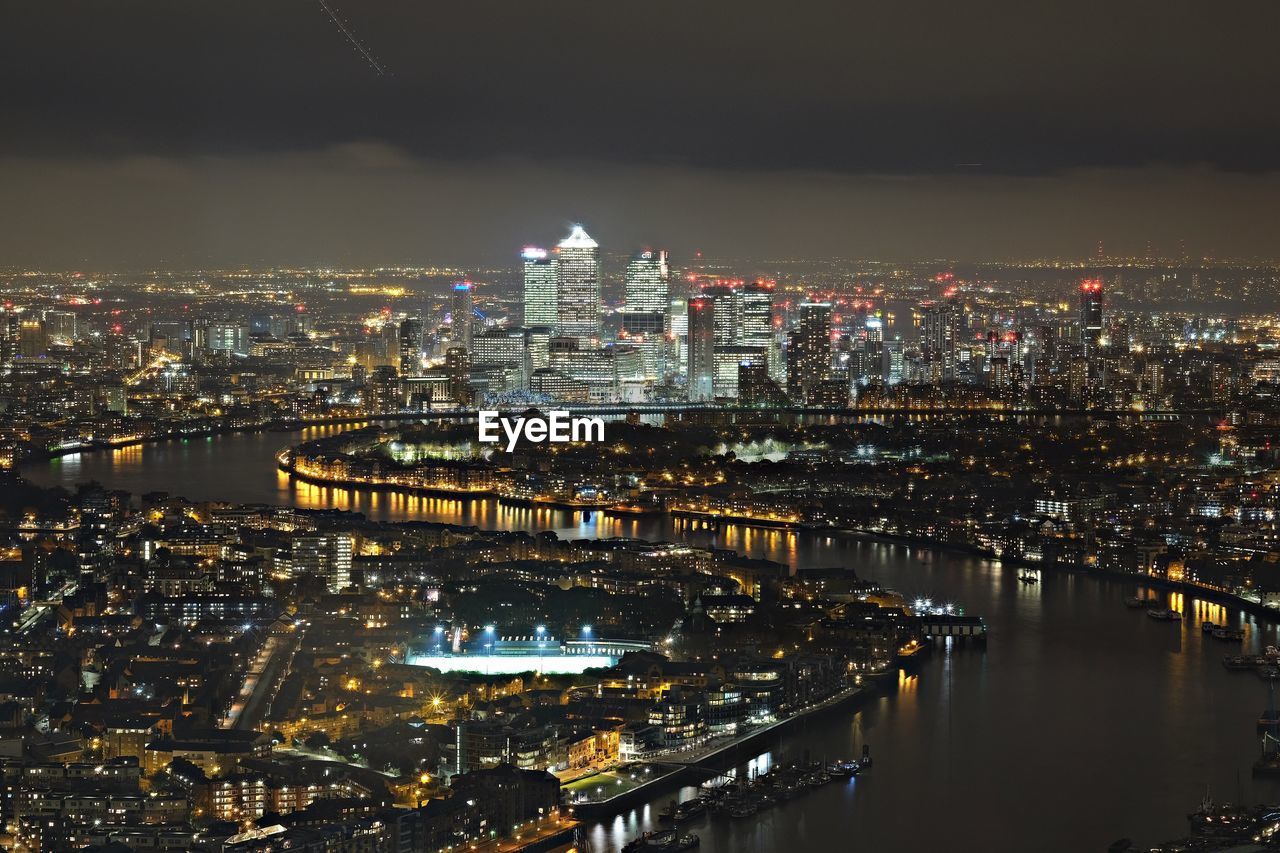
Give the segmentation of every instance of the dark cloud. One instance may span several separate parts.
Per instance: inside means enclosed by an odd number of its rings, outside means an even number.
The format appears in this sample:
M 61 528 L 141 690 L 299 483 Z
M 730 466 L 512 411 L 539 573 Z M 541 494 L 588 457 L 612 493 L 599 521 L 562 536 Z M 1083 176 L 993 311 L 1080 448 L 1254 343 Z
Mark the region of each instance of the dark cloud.
M 608 250 L 627 252 L 643 245 L 667 245 L 679 259 L 701 250 L 713 256 L 749 259 L 818 256 L 979 259 L 1088 256 L 1100 239 L 1113 254 L 1159 250 L 1216 256 L 1255 256 L 1276 245 L 1269 210 L 1280 196 L 1280 175 L 1227 174 L 1207 169 L 1081 170 L 1040 177 L 972 175 L 892 177 L 804 172 L 736 172 L 686 167 L 491 159 L 464 163 L 418 159 L 399 149 L 365 142 L 309 152 L 172 158 L 66 159 L 0 158 L 0 182 L 8 202 L 0 210 L 0 260 L 24 264 L 50 263 L 76 268 L 269 264 L 352 264 L 436 263 L 513 265 L 520 245 L 558 240 L 573 220 L 583 221 Z
M 0 66 L 7 82 L 6 132 L 0 142 L 7 153 L 237 153 L 315 148 L 362 139 L 380 140 L 420 156 L 457 159 L 510 155 L 754 169 L 819 169 L 849 173 L 938 173 L 964 169 L 1025 174 L 1072 168 L 1203 162 L 1230 170 L 1275 168 L 1280 113 L 1268 108 L 1280 81 L 1272 38 L 1280 19 L 1275 2 L 1027 2 L 1023 0 L 920 0 L 916 2 L 673 0 L 639 3 L 567 0 L 329 0 L 392 74 L 380 77 L 344 39 L 316 0 L 49 0 L 39 3 L 7 2 Z
M 1275 2 L 1043 2 L 924 0 L 918 2 L 666 0 L 642 3 L 565 0 L 328 0 L 391 74 L 381 76 L 347 43 L 317 0 L 1 0 L 0 260 L 154 262 L 164 258 L 285 261 L 502 257 L 511 244 L 553 237 L 568 218 L 585 218 L 620 243 L 658 242 L 738 253 L 1017 255 L 1084 253 L 1099 239 L 1114 247 L 1183 241 L 1205 252 L 1278 255 L 1280 247 L 1263 225 L 1274 216 L 1280 152 L 1280 113 L 1271 108 L 1280 78 L 1273 41 L 1280 15 Z

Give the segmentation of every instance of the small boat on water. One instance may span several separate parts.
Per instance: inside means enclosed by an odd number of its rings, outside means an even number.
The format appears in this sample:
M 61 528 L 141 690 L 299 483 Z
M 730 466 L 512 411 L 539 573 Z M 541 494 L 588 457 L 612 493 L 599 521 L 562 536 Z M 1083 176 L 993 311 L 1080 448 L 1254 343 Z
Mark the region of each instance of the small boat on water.
M 1235 655 L 1228 655 L 1223 657 L 1223 664 L 1226 669 L 1233 671 L 1244 671 L 1254 669 L 1256 665 L 1251 656 Z
M 858 761 L 842 760 L 834 761 L 827 765 L 826 772 L 831 776 L 835 778 L 847 778 L 856 775 L 860 769 L 860 765 Z
M 1022 583 L 1030 585 L 1031 584 L 1037 584 L 1039 579 L 1034 575 L 1029 573 L 1025 573 L 1020 575 L 1018 579 Z
M 1202 624 L 1202 632 L 1209 634 L 1221 627 L 1210 621 L 1205 620 Z
M 699 799 L 692 799 L 680 803 L 675 812 L 675 821 L 688 820 L 703 814 L 706 812 L 706 805 Z
M 1259 678 L 1268 681 L 1273 681 L 1280 680 L 1280 669 L 1273 666 L 1266 666 L 1255 669 L 1255 673 Z
M 623 853 L 678 853 L 699 847 L 700 842 L 699 838 L 695 833 L 681 834 L 674 830 L 665 830 L 646 833 L 622 846 Z
M 1179 611 L 1161 608 L 1152 608 L 1147 610 L 1147 616 L 1158 621 L 1181 621 L 1182 615 Z
M 1244 632 L 1240 630 L 1217 627 L 1212 630 L 1211 635 L 1214 639 L 1226 641 L 1237 642 L 1243 641 L 1245 637 Z
M 1125 605 L 1132 609 L 1144 609 L 1150 607 L 1156 600 L 1140 596 L 1133 596 L 1125 599 Z
M 728 805 L 726 811 L 729 816 L 735 818 L 743 818 L 755 815 L 758 811 L 758 807 L 756 803 L 748 801 L 738 801 Z
M 1198 811 L 1187 816 L 1192 835 L 1201 836 L 1215 836 L 1230 835 L 1242 831 L 1246 831 L 1253 825 L 1255 816 L 1247 809 L 1226 803 L 1216 805 L 1207 794 Z

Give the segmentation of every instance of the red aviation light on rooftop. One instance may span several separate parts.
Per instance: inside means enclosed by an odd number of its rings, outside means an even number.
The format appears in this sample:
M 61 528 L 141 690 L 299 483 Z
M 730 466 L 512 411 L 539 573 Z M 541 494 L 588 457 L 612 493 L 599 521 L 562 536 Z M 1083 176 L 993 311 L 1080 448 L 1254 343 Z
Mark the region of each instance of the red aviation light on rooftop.
M 1099 279 L 1086 279 L 1081 284 L 1079 289 L 1083 292 L 1100 292 L 1102 289 L 1102 281 Z

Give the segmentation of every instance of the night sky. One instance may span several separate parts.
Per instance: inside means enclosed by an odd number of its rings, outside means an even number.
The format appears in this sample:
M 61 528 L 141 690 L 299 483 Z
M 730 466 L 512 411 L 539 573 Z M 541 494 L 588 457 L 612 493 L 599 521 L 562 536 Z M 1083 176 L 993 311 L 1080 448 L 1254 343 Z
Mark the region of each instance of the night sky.
M 804 2 L 590 2 L 326 0 L 375 58 L 371 63 L 344 37 L 318 0 L 114 0 L 3 2 L 0 17 L 0 263 L 48 266 L 509 261 L 523 242 L 553 242 L 569 221 L 580 220 L 611 250 L 650 244 L 717 255 L 1005 258 L 1090 256 L 1100 240 L 1107 252 L 1280 257 L 1279 5 L 1274 2 Z

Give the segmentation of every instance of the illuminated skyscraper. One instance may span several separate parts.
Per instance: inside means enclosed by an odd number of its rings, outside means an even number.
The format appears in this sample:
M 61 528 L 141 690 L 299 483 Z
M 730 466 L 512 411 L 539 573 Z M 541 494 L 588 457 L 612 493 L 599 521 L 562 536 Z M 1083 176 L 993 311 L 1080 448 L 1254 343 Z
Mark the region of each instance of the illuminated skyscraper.
M 799 305 L 799 319 L 796 329 L 790 334 L 787 355 L 787 392 L 793 399 L 803 400 L 808 387 L 829 378 L 832 357 L 831 342 L 831 304 L 824 302 L 804 302 Z
M 774 285 L 763 282 L 755 282 L 739 289 L 734 293 L 739 305 L 737 312 L 738 324 L 737 343 L 747 346 L 768 348 L 774 339 L 773 312 Z
M 1092 355 L 1099 347 L 1103 328 L 1103 284 L 1101 279 L 1090 279 L 1082 282 L 1080 286 L 1079 303 L 1079 318 L 1082 340 L 1086 354 Z
M 460 346 L 454 346 L 447 349 L 445 356 L 445 373 L 448 378 L 448 386 L 449 396 L 456 402 L 462 405 L 467 405 L 471 403 L 470 374 L 470 358 L 468 352 Z
M 921 306 L 923 332 L 921 342 L 923 354 L 931 383 L 955 379 L 956 351 L 960 335 L 960 323 L 961 317 L 959 306 L 949 301 L 937 303 L 927 303 Z
M 421 374 L 422 360 L 422 321 L 412 318 L 407 318 L 401 322 L 399 329 L 399 368 L 401 376 L 417 376 Z
M 740 338 L 740 326 L 738 312 L 740 305 L 735 289 L 729 285 L 713 285 L 703 288 L 701 297 L 715 300 L 715 341 L 717 345 L 726 346 L 735 344 Z
M 693 401 L 705 401 L 713 399 L 715 370 L 715 313 L 716 305 L 714 300 L 700 297 L 688 300 L 688 400 Z
M 623 337 L 638 349 L 642 357 L 644 377 L 648 380 L 656 380 L 665 370 L 666 335 L 669 331 L 670 281 L 666 250 L 646 250 L 635 255 L 628 263 L 625 274 L 625 304 L 621 313 Z
M 459 282 L 454 285 L 452 293 L 451 321 L 454 342 L 469 352 L 472 346 L 473 332 L 473 285 L 469 282 Z
M 632 257 L 627 266 L 625 274 L 625 304 L 621 312 L 623 337 L 640 352 L 645 380 L 656 380 L 665 370 L 666 336 L 669 332 L 670 282 L 666 250 L 645 250 Z
M 522 250 L 524 301 L 524 325 L 529 327 L 540 326 L 553 327 L 556 323 L 557 307 L 557 262 L 545 249 L 529 246 Z
M 668 253 L 664 250 L 645 250 L 635 255 L 628 263 L 625 274 L 625 305 L 627 311 L 643 312 L 666 313 L 670 303 L 670 273 L 668 261 Z
M 600 303 L 601 299 L 599 272 L 598 245 L 580 225 L 574 227 L 569 235 L 557 245 L 557 265 L 558 269 L 557 300 L 558 309 L 555 323 L 558 335 L 587 340 L 601 337 Z

